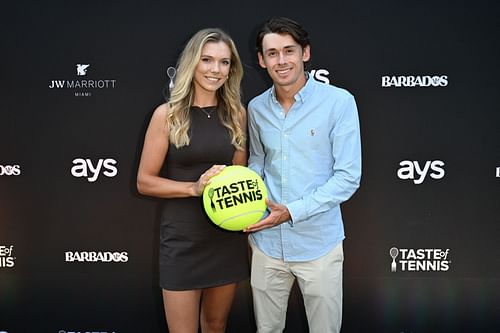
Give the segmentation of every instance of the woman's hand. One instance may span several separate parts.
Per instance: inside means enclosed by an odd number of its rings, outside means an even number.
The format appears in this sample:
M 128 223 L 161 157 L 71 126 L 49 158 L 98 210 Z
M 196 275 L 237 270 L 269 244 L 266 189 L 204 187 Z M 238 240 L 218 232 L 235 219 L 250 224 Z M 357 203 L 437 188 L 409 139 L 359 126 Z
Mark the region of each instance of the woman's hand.
M 221 172 L 226 166 L 227 165 L 213 165 L 210 169 L 206 170 L 199 178 L 198 181 L 194 183 L 194 196 L 201 196 L 203 192 L 206 185 L 210 183 L 211 178 Z

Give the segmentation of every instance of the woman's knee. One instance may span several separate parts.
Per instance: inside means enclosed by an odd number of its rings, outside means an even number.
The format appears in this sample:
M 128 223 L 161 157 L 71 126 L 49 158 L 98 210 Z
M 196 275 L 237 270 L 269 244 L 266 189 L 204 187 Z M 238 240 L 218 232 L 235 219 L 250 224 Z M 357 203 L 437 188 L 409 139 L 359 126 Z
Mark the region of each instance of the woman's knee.
M 202 321 L 202 331 L 203 333 L 207 333 L 224 332 L 226 327 L 227 317 L 223 317 L 225 318 L 203 318 Z

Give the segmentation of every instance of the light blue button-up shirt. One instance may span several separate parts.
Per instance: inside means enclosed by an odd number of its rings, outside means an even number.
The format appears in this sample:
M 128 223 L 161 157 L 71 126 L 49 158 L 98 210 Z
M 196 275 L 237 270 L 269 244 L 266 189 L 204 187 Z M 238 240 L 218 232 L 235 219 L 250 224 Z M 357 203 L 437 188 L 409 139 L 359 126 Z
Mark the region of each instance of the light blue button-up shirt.
M 251 239 L 258 248 L 269 256 L 293 262 L 314 260 L 326 254 L 345 238 L 340 204 L 350 198 L 359 186 L 361 174 L 361 148 L 359 123 L 356 104 L 352 95 L 344 89 L 318 82 L 309 76 L 305 85 L 295 96 L 295 102 L 286 114 L 277 100 L 273 87 L 251 100 L 248 106 L 249 138 L 250 146 L 249 167 L 262 176 L 268 189 L 268 194 L 270 199 L 287 207 L 291 215 L 291 221 L 251 234 Z

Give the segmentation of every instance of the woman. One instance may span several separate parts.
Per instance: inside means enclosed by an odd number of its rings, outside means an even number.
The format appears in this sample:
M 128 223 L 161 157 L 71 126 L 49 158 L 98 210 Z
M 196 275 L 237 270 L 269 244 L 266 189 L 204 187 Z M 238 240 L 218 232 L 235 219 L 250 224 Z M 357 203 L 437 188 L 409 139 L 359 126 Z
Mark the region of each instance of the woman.
M 239 233 L 224 231 L 209 221 L 202 208 L 201 195 L 206 184 L 228 164 L 246 165 L 247 160 L 246 143 L 246 115 L 240 99 L 240 86 L 243 70 L 239 56 L 233 41 L 227 34 L 219 29 L 205 29 L 198 32 L 189 40 L 178 61 L 175 85 L 168 102 L 161 105 L 155 110 L 146 133 L 137 178 L 138 191 L 142 194 L 164 198 L 160 226 L 160 280 L 169 332 L 197 332 L 200 324 L 203 333 L 224 331 L 229 311 L 239 282 L 249 276 L 246 235 Z

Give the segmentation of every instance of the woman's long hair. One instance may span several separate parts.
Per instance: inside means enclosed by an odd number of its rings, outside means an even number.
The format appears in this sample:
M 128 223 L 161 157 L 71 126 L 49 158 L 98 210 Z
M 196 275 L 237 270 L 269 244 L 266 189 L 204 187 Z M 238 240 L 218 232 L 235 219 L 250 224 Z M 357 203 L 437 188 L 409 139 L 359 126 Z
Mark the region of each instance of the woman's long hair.
M 235 44 L 228 34 L 217 28 L 202 29 L 194 35 L 188 42 L 178 60 L 175 85 L 171 92 L 169 101 L 170 111 L 167 121 L 169 128 L 169 141 L 178 148 L 184 146 L 189 145 L 190 111 L 194 96 L 194 86 L 193 79 L 195 70 L 201 57 L 202 49 L 207 42 L 223 42 L 231 49 L 231 62 L 228 77 L 223 85 L 216 92 L 218 102 L 217 111 L 223 125 L 229 130 L 232 144 L 239 150 L 245 149 L 246 141 L 245 130 L 241 125 L 242 110 L 240 86 L 243 75 L 243 68 Z

